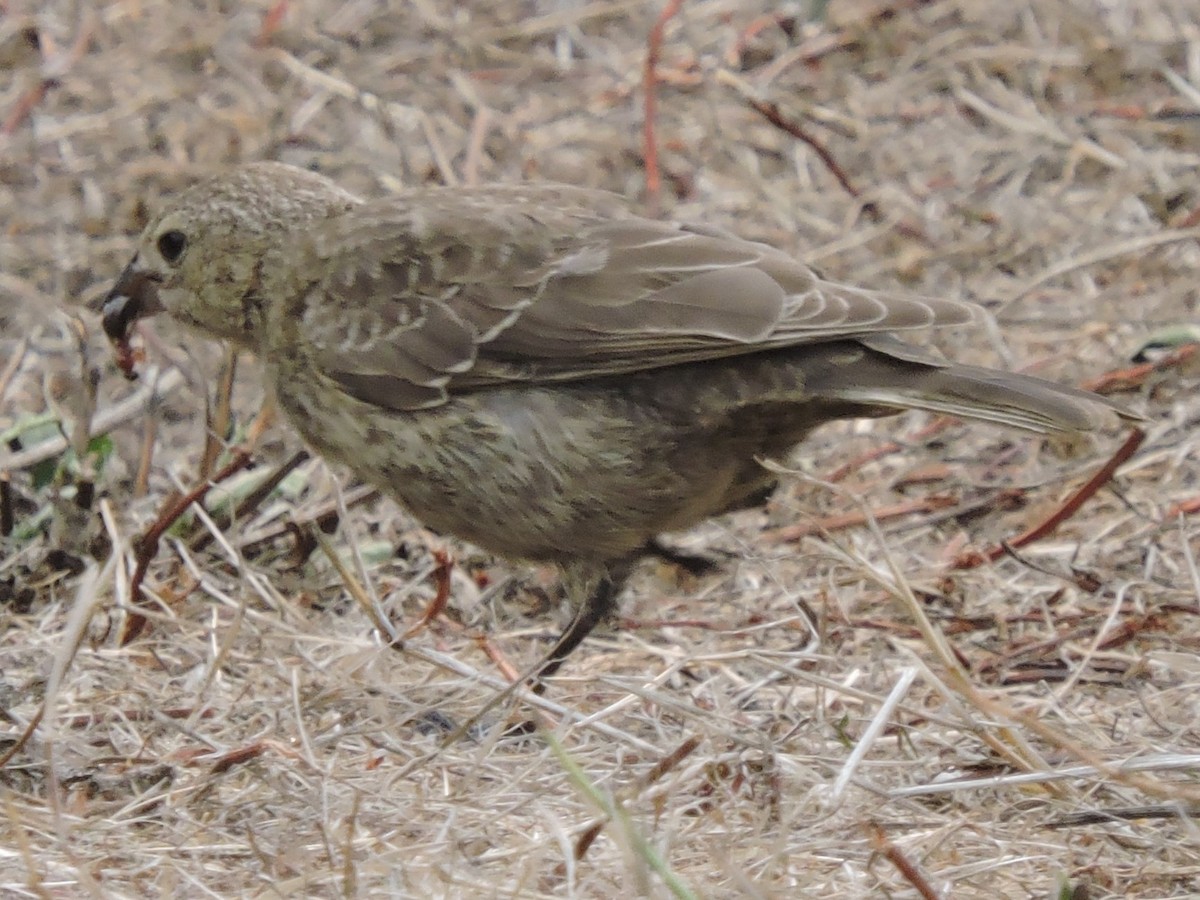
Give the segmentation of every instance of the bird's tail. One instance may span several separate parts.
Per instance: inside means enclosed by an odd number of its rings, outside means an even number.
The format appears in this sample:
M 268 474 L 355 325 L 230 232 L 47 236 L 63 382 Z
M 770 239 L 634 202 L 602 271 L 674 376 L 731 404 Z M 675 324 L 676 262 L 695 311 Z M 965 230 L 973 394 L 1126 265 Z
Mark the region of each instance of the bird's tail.
M 827 345 L 831 353 L 823 366 L 805 366 L 805 389 L 815 396 L 882 409 L 918 409 L 1007 425 L 1036 432 L 1082 432 L 1097 429 L 1115 417 L 1134 422 L 1142 418 L 1122 405 L 1098 394 L 1030 376 L 947 362 L 895 339 L 871 337 L 854 342 Z

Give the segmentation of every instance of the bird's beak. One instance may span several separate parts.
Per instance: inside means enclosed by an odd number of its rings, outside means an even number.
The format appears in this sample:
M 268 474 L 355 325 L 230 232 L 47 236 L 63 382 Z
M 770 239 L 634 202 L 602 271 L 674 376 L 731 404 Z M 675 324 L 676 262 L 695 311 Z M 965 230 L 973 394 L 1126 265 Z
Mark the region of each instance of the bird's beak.
M 112 341 L 120 343 L 126 341 L 137 319 L 148 317 L 162 310 L 158 295 L 158 277 L 140 268 L 136 256 L 125 268 L 104 300 L 102 307 L 102 322 L 104 331 Z

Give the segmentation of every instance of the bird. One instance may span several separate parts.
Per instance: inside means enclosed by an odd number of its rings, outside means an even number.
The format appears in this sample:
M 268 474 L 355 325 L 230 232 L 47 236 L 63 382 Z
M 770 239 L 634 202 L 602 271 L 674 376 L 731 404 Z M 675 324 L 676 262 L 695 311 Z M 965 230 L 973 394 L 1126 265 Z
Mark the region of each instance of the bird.
M 649 556 L 674 557 L 659 536 L 764 502 L 778 478 L 762 461 L 783 459 L 815 428 L 829 421 L 924 410 L 1041 432 L 1084 432 L 1135 414 L 1103 396 L 1039 378 L 953 362 L 897 338 L 896 333 L 979 322 L 984 311 L 970 302 L 879 291 L 829 281 L 787 252 L 709 226 L 647 219 L 616 194 L 551 182 L 419 188 L 367 199 L 348 192 L 323 174 L 277 162 L 252 162 L 203 179 L 170 199 L 139 236 L 133 256 L 101 303 L 102 325 L 126 369 L 137 321 L 158 314 L 258 356 L 284 415 L 312 447 L 396 499 L 426 526 L 511 560 L 556 564 L 575 614 L 536 670 L 539 679 L 553 674 L 595 627 L 617 612 L 619 596 L 637 562 Z

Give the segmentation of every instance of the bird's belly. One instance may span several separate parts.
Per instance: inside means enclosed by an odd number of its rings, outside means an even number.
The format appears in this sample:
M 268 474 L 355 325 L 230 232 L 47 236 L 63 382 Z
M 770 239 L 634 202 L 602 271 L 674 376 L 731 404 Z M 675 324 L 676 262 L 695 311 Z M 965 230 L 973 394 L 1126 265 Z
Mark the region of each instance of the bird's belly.
M 680 429 L 678 424 L 649 417 L 630 418 L 625 404 L 603 391 L 524 387 L 511 390 L 494 390 L 455 399 L 435 409 L 403 413 L 381 410 L 332 390 L 295 389 L 281 382 L 277 388 L 281 405 L 304 437 L 326 456 L 349 466 L 356 474 L 396 497 L 428 527 L 453 534 L 497 554 L 536 560 L 611 560 L 634 554 L 655 534 L 684 528 L 730 507 L 731 491 L 742 490 L 749 471 L 762 471 L 748 454 L 733 454 Z

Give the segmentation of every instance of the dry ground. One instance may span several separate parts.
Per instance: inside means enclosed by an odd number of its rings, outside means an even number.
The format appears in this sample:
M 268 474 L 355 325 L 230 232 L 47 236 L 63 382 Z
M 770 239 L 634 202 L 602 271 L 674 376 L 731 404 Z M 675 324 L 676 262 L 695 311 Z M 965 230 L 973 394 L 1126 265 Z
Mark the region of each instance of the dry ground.
M 991 305 L 1000 328 L 949 336 L 947 352 L 1077 383 L 1123 367 L 1150 336 L 1195 319 L 1200 145 L 1200 7 L 1192 0 L 834 0 L 820 17 L 807 4 L 688 0 L 663 29 L 655 126 L 662 189 L 647 192 L 642 71 L 660 3 L 635 0 L 467 2 L 0 1 L 0 417 L 5 535 L 0 538 L 2 740 L 0 886 L 2 896 L 610 896 L 917 897 L 1180 897 L 1200 894 L 1200 830 L 1190 816 L 1198 799 L 1197 372 L 1181 363 L 1110 381 L 1148 419 L 1146 442 L 1121 473 L 1053 534 L 980 568 L 955 567 L 963 552 L 1013 537 L 1057 508 L 1122 442 L 1118 429 L 1074 448 L 1023 435 L 918 417 L 829 428 L 806 445 L 770 506 L 678 538 L 723 559 L 720 574 L 690 580 L 663 566 L 642 571 L 625 603 L 626 628 L 587 642 L 541 702 L 548 732 L 505 738 L 503 722 L 534 717 L 535 699 L 493 701 L 508 661 L 531 666 L 564 618 L 551 573 L 523 571 L 423 531 L 389 502 L 358 499 L 346 475 L 309 460 L 255 508 L 223 524 L 220 497 L 170 531 L 149 568 L 143 632 L 125 645 L 134 544 L 177 487 L 196 484 L 220 353 L 161 325 L 137 386 L 118 377 L 90 310 L 161 196 L 226 163 L 269 157 L 317 167 L 364 194 L 420 183 L 550 178 L 609 188 L 662 215 L 706 221 L 793 249 L 839 280 L 976 299 Z M 414 625 L 436 591 L 435 550 L 454 553 L 449 609 L 396 650 L 354 599 L 326 552 L 288 528 L 317 521 L 396 634 Z M 239 437 L 260 400 L 253 360 L 236 370 L 231 433 Z M 250 479 L 271 471 L 300 446 L 280 424 L 265 437 Z M 827 148 L 846 185 L 789 123 Z M 479 723 L 450 743 L 450 731 L 483 710 Z M 86 447 L 88 421 L 110 437 Z M 867 509 L 877 527 L 841 521 Z

